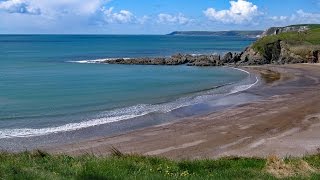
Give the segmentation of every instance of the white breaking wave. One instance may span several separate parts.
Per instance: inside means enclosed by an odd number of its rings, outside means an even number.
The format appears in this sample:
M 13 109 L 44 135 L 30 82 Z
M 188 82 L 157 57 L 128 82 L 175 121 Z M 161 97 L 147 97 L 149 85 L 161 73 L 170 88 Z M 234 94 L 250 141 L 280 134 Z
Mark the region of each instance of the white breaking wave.
M 228 92 L 228 95 L 233 94 L 235 93 L 244 91 L 249 89 L 257 84 L 258 84 L 259 80 L 257 76 L 256 79 L 256 81 L 254 83 L 246 85 L 240 85 L 233 88 L 229 94 Z
M 110 60 L 123 59 L 131 59 L 129 58 L 103 58 L 105 59 L 100 59 L 86 60 L 70 61 L 66 61 L 72 63 L 88 64 L 102 63 L 102 62 Z
M 218 53 L 207 54 L 203 54 L 197 53 L 199 54 L 193 53 L 195 54 L 190 54 L 190 55 L 195 57 L 195 56 L 208 55 L 218 55 Z
M 207 101 L 211 97 L 215 96 L 215 94 L 207 94 L 205 95 L 200 95 L 192 97 L 181 98 L 175 101 L 161 104 L 149 105 L 151 104 L 142 104 L 138 105 L 114 110 L 101 113 L 97 118 L 86 121 L 75 123 L 71 123 L 55 127 L 41 128 L 31 128 L 9 129 L 4 129 L 0 130 L 0 139 L 8 138 L 21 137 L 29 137 L 46 135 L 54 133 L 65 132 L 77 130 L 90 127 L 96 126 L 119 121 L 131 119 L 137 117 L 143 116 L 152 113 L 167 113 L 174 110 L 179 108 L 196 104 Z M 256 80 L 253 84 L 239 85 L 234 87 L 225 95 L 230 95 L 236 93 L 247 90 L 257 84 L 259 81 L 258 77 L 255 76 Z M 251 74 L 247 71 L 241 69 L 233 68 L 247 73 L 250 75 Z
M 259 81 L 258 77 L 256 77 L 255 76 L 256 80 L 254 83 L 246 85 L 242 85 L 236 86 L 229 92 L 231 93 L 228 93 L 228 95 L 247 90 L 256 85 L 260 82 Z M 247 71 L 239 68 L 236 68 L 232 67 L 232 68 L 246 73 L 250 75 L 251 75 L 250 72 Z
M 173 102 L 162 104 L 151 105 L 147 104 L 142 104 L 125 108 L 118 109 L 111 111 L 106 112 L 101 114 L 102 117 L 90 120 L 77 123 L 71 123 L 60 126 L 36 129 L 32 128 L 10 129 L 6 129 L 0 130 L 0 139 L 6 138 L 23 137 L 28 137 L 46 135 L 54 133 L 72 131 L 81 129 L 105 124 L 134 118 L 149 114 L 155 112 L 162 113 L 166 113 L 176 109 L 194 104 L 200 99 L 196 99 L 189 101 L 184 100 L 186 99 L 182 99 Z
M 246 73 L 250 75 L 250 72 L 247 71 L 239 68 L 231 67 L 230 68 L 238 70 Z
M 86 60 L 72 61 L 66 61 L 68 62 L 75 63 L 79 63 L 83 64 L 84 63 L 91 64 L 96 63 L 100 63 L 107 60 L 108 59 L 97 59 L 93 60 Z

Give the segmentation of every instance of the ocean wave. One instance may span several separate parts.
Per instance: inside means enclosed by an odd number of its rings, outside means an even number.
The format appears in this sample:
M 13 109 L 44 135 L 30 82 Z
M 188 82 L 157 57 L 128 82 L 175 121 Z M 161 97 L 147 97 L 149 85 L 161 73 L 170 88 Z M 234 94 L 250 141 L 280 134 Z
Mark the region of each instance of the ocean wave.
M 240 92 L 247 90 L 256 85 L 259 83 L 259 78 L 257 76 L 253 76 L 255 77 L 255 82 L 250 84 L 240 85 L 234 87 L 228 94 L 232 94 Z M 231 67 L 233 68 L 231 69 L 235 69 L 246 73 L 250 76 L 251 76 L 251 73 L 245 70 L 238 68 Z
M 88 64 L 92 64 L 101 63 L 105 61 L 111 60 L 122 59 L 131 59 L 129 58 L 106 58 L 102 59 L 99 59 L 85 60 L 69 61 L 66 62 L 73 63 Z
M 213 89 L 208 91 L 200 93 L 196 93 L 195 95 L 181 98 L 174 101 L 160 104 L 141 104 L 129 107 L 116 109 L 114 110 L 103 112 L 96 116 L 96 118 L 89 120 L 76 123 L 71 123 L 55 127 L 39 128 L 40 129 L 32 128 L 8 129 L 4 129 L 0 130 L 0 139 L 8 138 L 21 137 L 29 137 L 46 135 L 54 133 L 65 132 L 77 130 L 85 128 L 92 127 L 109 123 L 126 120 L 146 115 L 152 113 L 167 113 L 180 108 L 206 102 L 211 99 L 219 95 L 214 92 L 218 89 Z M 225 88 L 226 90 L 224 96 L 233 94 L 244 91 L 256 85 L 259 81 L 258 77 L 254 76 L 255 80 L 253 83 L 253 78 L 250 73 L 244 70 L 236 68 L 241 71 L 245 72 L 249 74 L 247 81 L 250 81 L 243 84 L 240 83 L 224 86 L 217 88 Z
M 256 78 L 256 81 L 254 83 L 246 85 L 242 85 L 236 86 L 231 90 L 229 94 L 232 94 L 244 91 L 249 89 L 259 83 L 259 81 L 258 77 L 254 77 Z
M 189 55 L 196 57 L 195 56 L 210 55 L 220 55 L 217 53 L 206 54 L 196 53 L 194 53 L 192 54 Z
M 0 139 L 7 138 L 22 137 L 26 137 L 39 136 L 62 132 L 72 131 L 90 127 L 106 124 L 123 120 L 126 120 L 146 115 L 152 113 L 166 113 L 171 111 L 182 107 L 192 105 L 196 99 L 189 101 L 185 99 L 179 99 L 178 101 L 161 104 L 152 105 L 150 104 L 141 104 L 134 106 L 114 110 L 101 113 L 97 118 L 77 123 L 71 123 L 60 126 L 36 129 L 31 128 L 11 129 L 6 129 L 0 130 Z
M 231 67 L 230 68 L 240 71 L 244 72 L 250 75 L 250 72 L 247 71 L 239 68 Z

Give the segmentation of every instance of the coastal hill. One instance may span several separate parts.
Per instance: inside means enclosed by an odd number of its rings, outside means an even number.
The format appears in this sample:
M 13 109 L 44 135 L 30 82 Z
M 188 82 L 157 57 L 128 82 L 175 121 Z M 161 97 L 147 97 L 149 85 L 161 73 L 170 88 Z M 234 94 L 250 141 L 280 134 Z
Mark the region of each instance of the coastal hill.
M 263 32 L 264 31 L 257 30 L 255 31 L 175 31 L 166 35 L 172 35 L 179 36 L 177 35 L 190 36 L 225 36 L 238 37 L 242 37 L 255 38 L 260 37 L 260 36 Z
M 261 64 L 280 64 L 303 63 L 318 63 L 320 60 L 320 24 L 303 24 L 301 25 L 294 25 L 283 27 L 272 27 L 267 30 L 263 33 L 261 38 L 259 39 L 244 51 L 241 55 L 241 59 L 240 64 L 250 65 Z

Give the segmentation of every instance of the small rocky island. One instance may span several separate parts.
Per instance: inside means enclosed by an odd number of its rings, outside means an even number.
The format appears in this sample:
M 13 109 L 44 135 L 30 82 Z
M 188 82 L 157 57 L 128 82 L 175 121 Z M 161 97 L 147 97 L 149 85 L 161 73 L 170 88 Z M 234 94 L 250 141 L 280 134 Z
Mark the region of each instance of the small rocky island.
M 217 66 L 230 65 L 234 66 L 245 65 L 281 64 L 306 63 L 320 63 L 320 25 L 316 24 L 307 24 L 305 25 L 294 25 L 283 27 L 272 27 L 262 33 L 260 38 L 254 43 L 243 51 L 239 53 L 235 52 L 229 52 L 223 55 L 200 55 L 178 54 L 168 57 L 163 57 L 151 58 L 147 57 L 139 58 L 131 58 L 127 59 L 122 58 L 102 61 L 101 63 L 116 64 L 157 65 L 181 65 L 183 64 L 191 66 Z

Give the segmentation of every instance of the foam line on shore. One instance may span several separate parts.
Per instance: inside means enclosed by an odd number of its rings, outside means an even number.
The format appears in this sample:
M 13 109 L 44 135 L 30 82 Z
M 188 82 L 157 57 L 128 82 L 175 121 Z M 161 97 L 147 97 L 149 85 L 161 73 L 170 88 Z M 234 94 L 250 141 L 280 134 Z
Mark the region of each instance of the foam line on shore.
M 182 107 L 191 105 L 197 103 L 194 101 L 199 101 L 199 98 L 195 98 L 190 101 L 182 99 L 172 102 L 161 104 L 149 105 L 151 104 L 141 104 L 134 106 L 114 110 L 103 113 L 98 118 L 85 121 L 77 123 L 71 123 L 60 126 L 36 129 L 31 128 L 11 129 L 6 129 L 0 130 L 0 139 L 8 138 L 21 137 L 29 137 L 46 135 L 54 133 L 72 131 L 90 127 L 101 125 L 114 122 L 131 119 L 134 118 L 157 112 L 160 113 L 166 113 L 171 111 Z
M 237 86 L 231 90 L 231 92 L 227 95 L 233 94 L 239 92 L 241 92 L 247 90 L 256 85 L 259 83 L 259 79 L 256 75 L 255 78 L 256 79 L 254 83 L 246 85 L 241 85 Z M 251 73 L 245 70 L 238 68 L 232 67 L 230 68 L 234 69 L 247 73 L 250 77 Z
M 31 128 L 11 129 L 4 129 L 0 130 L 0 139 L 3 139 L 19 137 L 29 137 L 46 135 L 54 133 L 65 132 L 72 131 L 105 124 L 134 118 L 146 115 L 152 113 L 167 113 L 179 108 L 180 108 L 205 102 L 209 99 L 217 95 L 212 90 L 211 93 L 204 94 L 181 98 L 174 101 L 161 104 L 142 104 L 124 108 L 117 109 L 101 113 L 100 115 L 93 119 L 76 123 L 71 123 L 55 127 L 51 127 L 35 129 Z M 243 91 L 247 90 L 257 84 L 259 80 L 257 76 L 255 76 L 256 79 L 254 83 L 248 84 L 241 84 L 236 86 L 232 86 L 228 93 L 223 95 L 229 95 Z M 232 68 L 249 74 L 249 80 L 250 78 L 250 72 L 237 68 Z
M 249 89 L 259 83 L 259 79 L 260 78 L 256 77 L 255 76 L 256 80 L 254 83 L 248 85 L 244 85 L 236 86 L 233 90 L 232 89 L 230 93 L 228 93 L 228 95 L 233 94 L 235 93 L 244 91 Z
M 250 72 L 247 71 L 239 68 L 231 67 L 230 68 L 238 70 L 246 73 L 250 75 Z

